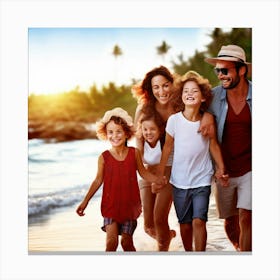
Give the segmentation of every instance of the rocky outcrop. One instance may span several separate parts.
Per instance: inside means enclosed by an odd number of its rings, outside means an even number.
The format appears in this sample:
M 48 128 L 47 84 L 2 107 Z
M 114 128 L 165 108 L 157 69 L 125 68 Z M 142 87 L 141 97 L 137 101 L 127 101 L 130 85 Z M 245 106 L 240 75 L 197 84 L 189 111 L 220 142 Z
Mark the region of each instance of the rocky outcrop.
M 82 123 L 84 122 L 68 121 L 64 122 L 60 121 L 55 122 L 51 121 L 44 122 L 32 121 L 28 121 L 28 139 L 38 138 L 39 139 L 44 139 L 47 141 L 53 141 L 58 142 L 75 140 L 88 139 L 96 139 L 96 134 L 94 124 Z

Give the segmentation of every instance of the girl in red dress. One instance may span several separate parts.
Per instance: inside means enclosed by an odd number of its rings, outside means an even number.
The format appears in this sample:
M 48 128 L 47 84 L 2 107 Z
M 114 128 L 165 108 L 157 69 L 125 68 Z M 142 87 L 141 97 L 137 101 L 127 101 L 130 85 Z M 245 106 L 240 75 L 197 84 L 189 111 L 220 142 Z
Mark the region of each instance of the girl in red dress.
M 96 178 L 92 183 L 83 201 L 78 207 L 76 211 L 79 216 L 83 216 L 89 201 L 103 183 L 103 189 L 101 205 L 101 212 L 104 219 L 104 225 L 102 228 L 106 233 L 106 251 L 116 251 L 119 243 L 118 236 L 121 235 L 121 245 L 124 251 L 136 251 L 133 241 L 133 234 L 137 225 L 137 219 L 141 213 L 142 208 L 137 179 L 137 171 L 146 180 L 163 186 L 166 182 L 165 177 L 159 178 L 146 170 L 143 165 L 140 152 L 137 148 L 127 146 L 127 141 L 134 136 L 133 120 L 123 108 L 116 108 L 106 112 L 101 121 L 97 123 L 96 133 L 99 139 L 108 140 L 111 144 L 111 149 L 103 152 L 98 159 L 98 168 Z

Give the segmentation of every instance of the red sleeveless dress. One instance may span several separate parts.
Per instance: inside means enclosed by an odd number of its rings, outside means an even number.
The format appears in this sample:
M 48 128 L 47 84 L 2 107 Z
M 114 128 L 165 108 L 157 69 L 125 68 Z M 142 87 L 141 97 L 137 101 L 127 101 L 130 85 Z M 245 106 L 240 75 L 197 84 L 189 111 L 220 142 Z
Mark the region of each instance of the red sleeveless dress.
M 103 189 L 101 205 L 101 212 L 103 217 L 111 218 L 119 223 L 122 223 L 127 220 L 134 220 L 138 218 L 141 213 L 141 202 L 137 177 L 137 170 L 135 154 L 135 148 L 129 147 L 128 153 L 124 161 L 119 161 L 114 158 L 108 150 L 102 153 L 104 160 L 104 174 Z

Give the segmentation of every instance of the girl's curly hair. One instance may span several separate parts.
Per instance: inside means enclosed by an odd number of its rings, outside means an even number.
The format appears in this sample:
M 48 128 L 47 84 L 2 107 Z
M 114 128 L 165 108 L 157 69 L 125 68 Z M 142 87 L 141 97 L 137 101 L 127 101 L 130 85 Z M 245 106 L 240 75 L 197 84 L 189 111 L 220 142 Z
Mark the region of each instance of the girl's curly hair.
M 208 79 L 205 78 L 196 72 L 191 70 L 184 74 L 181 78 L 181 83 L 180 87 L 181 95 L 182 97 L 182 93 L 183 89 L 185 83 L 189 81 L 194 81 L 199 87 L 203 97 L 205 100 L 205 101 L 201 103 L 200 111 L 203 113 L 207 110 L 212 100 L 212 96 L 213 98 L 211 91 L 212 87 Z M 182 101 L 181 102 L 182 110 L 184 109 L 184 105 Z
M 127 137 L 127 140 L 129 140 L 134 136 L 135 132 L 134 126 L 133 124 L 133 120 L 131 116 L 129 116 L 127 112 L 121 108 L 118 107 L 113 109 L 106 112 L 101 120 L 96 123 L 96 133 L 98 138 L 102 140 L 107 140 L 107 134 L 106 127 L 109 122 L 112 121 L 116 124 L 122 126 L 123 129 Z

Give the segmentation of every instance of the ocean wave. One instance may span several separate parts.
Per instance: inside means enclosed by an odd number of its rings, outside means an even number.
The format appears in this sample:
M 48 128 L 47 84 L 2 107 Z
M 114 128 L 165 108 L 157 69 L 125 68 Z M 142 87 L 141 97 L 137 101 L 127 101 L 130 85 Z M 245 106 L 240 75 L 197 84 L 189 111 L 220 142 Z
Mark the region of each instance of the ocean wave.
M 90 184 L 97 171 L 97 160 L 101 150 L 105 149 L 104 141 L 95 140 L 95 139 L 56 143 L 46 143 L 41 140 L 33 139 L 29 140 L 28 161 L 28 182 L 29 186 L 28 207 L 28 217 L 30 217 L 30 221 L 44 216 L 48 216 L 63 207 L 71 207 L 80 202 L 86 193 Z
M 39 146 L 45 143 L 46 142 L 42 139 L 32 139 L 28 141 L 28 146 L 30 147 L 34 147 Z
M 66 163 L 74 158 L 76 161 L 80 160 L 84 160 L 91 159 L 98 156 L 100 154 L 100 150 L 103 150 L 104 144 L 100 141 L 92 139 L 90 140 L 84 140 L 52 144 L 54 143 L 45 143 L 41 141 L 37 140 L 30 140 L 28 154 L 28 162 L 32 164 L 35 163 L 42 164 L 55 163 L 57 162 L 62 163 Z
M 28 156 L 28 163 L 47 163 L 45 164 L 50 163 L 54 163 L 57 161 L 54 159 L 44 159 L 34 158 L 30 156 Z
M 82 185 L 84 186 L 79 186 L 69 189 L 61 190 L 56 192 L 46 193 L 35 194 L 28 197 L 28 214 L 29 218 L 42 215 L 43 214 L 48 214 L 51 210 L 59 208 L 66 207 L 74 205 L 79 202 L 81 202 L 88 190 L 88 185 Z M 100 196 L 100 189 L 94 196 Z

